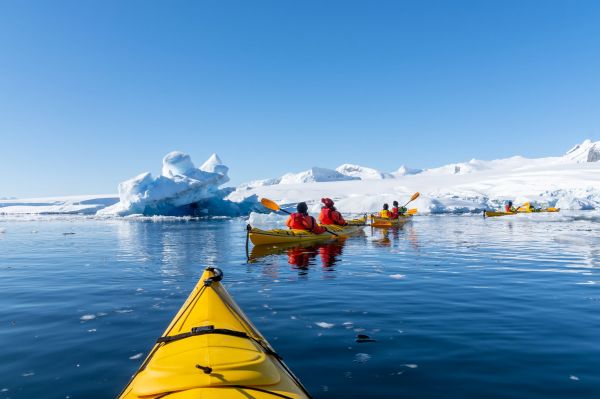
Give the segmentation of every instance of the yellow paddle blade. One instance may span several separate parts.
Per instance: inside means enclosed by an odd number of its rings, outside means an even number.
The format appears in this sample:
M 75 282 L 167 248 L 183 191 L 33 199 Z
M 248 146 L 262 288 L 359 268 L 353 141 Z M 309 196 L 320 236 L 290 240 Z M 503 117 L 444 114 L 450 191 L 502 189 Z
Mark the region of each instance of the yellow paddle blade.
M 555 212 L 559 211 L 559 208 L 551 207 L 547 208 L 547 211 L 550 212 Z
M 417 213 L 418 209 L 416 208 L 411 208 L 413 209 L 409 209 L 406 213 L 410 215 L 413 215 Z
M 278 211 L 280 210 L 280 206 L 278 204 L 271 200 L 266 198 L 262 198 L 260 201 L 262 205 L 269 209 L 274 211 Z
M 418 198 L 421 195 L 419 194 L 421 193 L 418 192 L 414 193 L 412 197 L 411 197 L 409 202 L 411 202 Z

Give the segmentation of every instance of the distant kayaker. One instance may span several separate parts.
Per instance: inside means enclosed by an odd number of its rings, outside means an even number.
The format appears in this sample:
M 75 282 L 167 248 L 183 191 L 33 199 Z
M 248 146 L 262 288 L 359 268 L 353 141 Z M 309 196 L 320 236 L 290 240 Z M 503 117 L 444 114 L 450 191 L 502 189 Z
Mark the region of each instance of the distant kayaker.
M 384 205 L 383 203 L 383 208 L 379 213 L 379 217 L 388 219 L 392 217 L 392 212 L 389 211 L 389 206 L 386 202 Z
M 397 219 L 400 216 L 405 216 L 403 215 L 407 212 L 407 208 L 403 206 L 404 207 L 399 207 L 399 203 L 397 201 L 393 201 L 393 205 L 391 218 L 393 219 Z
M 320 223 L 326 225 L 335 225 L 344 226 L 348 224 L 344 219 L 340 212 L 336 210 L 334 206 L 334 202 L 329 198 L 322 198 L 321 201 L 324 205 L 321 209 L 320 213 L 319 218 Z
M 509 213 L 510 212 L 516 212 L 516 210 L 513 205 L 513 203 L 512 201 L 508 201 L 508 202 L 505 206 L 505 212 Z
M 290 215 L 285 224 L 291 229 L 305 230 L 317 234 L 322 234 L 326 232 L 326 229 L 318 225 L 314 217 L 313 217 L 308 214 L 308 208 L 306 202 L 300 202 L 297 206 L 297 212 Z

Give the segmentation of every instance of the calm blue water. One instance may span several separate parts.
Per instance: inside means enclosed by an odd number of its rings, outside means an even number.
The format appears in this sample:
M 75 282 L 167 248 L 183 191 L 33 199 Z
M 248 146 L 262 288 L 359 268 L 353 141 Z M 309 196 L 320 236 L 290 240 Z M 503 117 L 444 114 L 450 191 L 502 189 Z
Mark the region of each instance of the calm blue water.
M 92 220 L 88 219 L 23 221 L 0 219 L 0 319 L 0 398 L 115 398 L 182 303 L 206 266 L 218 266 L 225 271 L 224 285 L 316 398 L 600 398 L 600 224 L 592 217 L 532 216 L 489 220 L 473 216 L 418 217 L 401 231 L 365 230 L 364 236 L 352 238 L 340 245 L 330 244 L 265 254 L 253 250 L 251 263 L 246 262 L 243 220 L 155 222 L 130 220 Z M 367 334 L 376 342 L 356 343 L 356 334 Z

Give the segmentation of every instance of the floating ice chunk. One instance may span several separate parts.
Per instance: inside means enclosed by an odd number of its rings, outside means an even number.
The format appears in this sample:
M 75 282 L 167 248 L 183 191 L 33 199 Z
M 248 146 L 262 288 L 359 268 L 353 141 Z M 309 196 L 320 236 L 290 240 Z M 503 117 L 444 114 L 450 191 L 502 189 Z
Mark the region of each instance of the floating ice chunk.
M 371 355 L 364 353 L 357 353 L 354 358 L 354 362 L 361 363 L 365 363 L 371 359 Z
M 394 274 L 389 276 L 391 277 L 389 278 L 398 279 L 402 279 L 406 276 L 402 274 Z
M 21 375 L 23 377 L 28 377 L 33 376 L 36 374 L 33 372 L 26 372 Z
M 322 328 L 329 329 L 334 327 L 335 325 L 335 324 L 324 322 L 316 322 L 315 324 L 320 327 Z
M 228 169 L 214 153 L 201 168 L 195 168 L 189 155 L 176 151 L 168 154 L 163 158 L 162 175 L 154 179 L 149 172 L 141 174 L 133 178 L 120 183 L 118 188 L 120 201 L 116 204 L 99 211 L 98 215 L 118 215 L 125 216 L 133 214 L 154 215 L 170 215 L 178 208 L 194 205 L 201 201 L 216 198 L 222 198 L 224 194 L 220 193 L 218 187 L 230 180 L 227 174 Z
M 92 314 L 87 314 L 80 317 L 81 322 L 82 321 L 87 321 L 92 320 L 96 318 L 96 315 Z
M 402 364 L 401 366 L 413 369 L 418 368 L 418 365 L 416 364 Z
M 130 360 L 136 360 L 142 357 L 143 355 L 143 353 L 138 353 L 129 357 Z
M 570 375 L 569 379 L 570 377 L 570 379 L 575 381 L 579 381 L 579 377 L 572 375 Z

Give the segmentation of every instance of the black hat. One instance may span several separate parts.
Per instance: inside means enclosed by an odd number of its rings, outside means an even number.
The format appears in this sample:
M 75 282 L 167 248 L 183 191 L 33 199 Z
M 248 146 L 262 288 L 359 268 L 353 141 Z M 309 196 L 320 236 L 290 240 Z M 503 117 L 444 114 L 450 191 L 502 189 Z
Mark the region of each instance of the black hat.
M 390 209 L 389 208 L 389 205 L 386 203 L 383 204 L 383 209 L 386 210 Z
M 400 204 L 396 201 L 393 201 L 393 206 L 397 206 L 396 207 Z
M 307 213 L 308 211 L 308 207 L 306 203 L 305 202 L 301 202 L 297 204 L 297 212 L 302 213 Z

